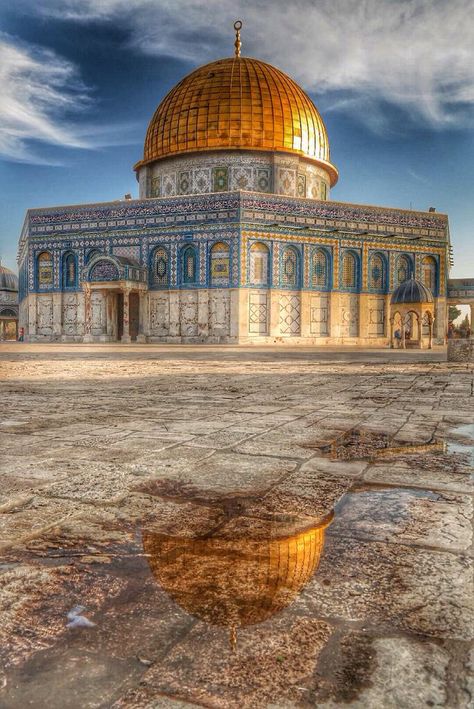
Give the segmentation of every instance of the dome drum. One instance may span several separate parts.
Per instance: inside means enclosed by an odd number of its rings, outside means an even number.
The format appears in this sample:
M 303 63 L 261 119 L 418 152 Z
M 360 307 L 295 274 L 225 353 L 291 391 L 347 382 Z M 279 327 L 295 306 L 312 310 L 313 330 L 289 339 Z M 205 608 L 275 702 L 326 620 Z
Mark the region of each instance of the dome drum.
M 313 162 L 299 156 L 280 153 L 224 150 L 197 154 L 187 154 L 163 159 L 140 169 L 140 197 L 168 197 L 181 195 L 243 190 L 322 200 L 328 199 L 330 187 L 330 176 L 323 168 Z

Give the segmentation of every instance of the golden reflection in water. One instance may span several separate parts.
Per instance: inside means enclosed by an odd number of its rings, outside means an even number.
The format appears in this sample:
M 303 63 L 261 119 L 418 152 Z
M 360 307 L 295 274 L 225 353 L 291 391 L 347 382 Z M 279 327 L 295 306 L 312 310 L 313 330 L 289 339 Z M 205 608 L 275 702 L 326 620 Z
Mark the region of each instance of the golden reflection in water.
M 334 518 L 332 513 L 314 526 L 296 531 L 290 536 L 279 536 L 277 526 L 271 524 L 265 537 L 261 534 L 232 537 L 217 534 L 201 538 L 171 536 L 147 530 L 143 532 L 143 545 L 154 577 L 174 601 L 188 613 L 210 624 L 229 628 L 232 646 L 236 641 L 236 628 L 263 622 L 289 605 L 303 589 L 317 569 L 325 541 L 325 530 Z

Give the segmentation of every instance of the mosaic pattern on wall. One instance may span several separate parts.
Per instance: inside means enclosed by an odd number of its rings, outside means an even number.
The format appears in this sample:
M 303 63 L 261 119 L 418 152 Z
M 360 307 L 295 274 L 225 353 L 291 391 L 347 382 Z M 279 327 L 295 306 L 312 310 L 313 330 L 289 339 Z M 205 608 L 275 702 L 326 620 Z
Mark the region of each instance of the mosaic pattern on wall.
M 119 274 L 118 270 L 114 264 L 110 261 L 106 260 L 101 260 L 94 264 L 91 269 L 89 273 L 89 281 L 110 281 L 119 280 Z
M 230 252 L 229 245 L 222 242 L 218 242 L 212 246 L 210 254 L 210 275 L 211 285 L 228 286 L 230 277 Z

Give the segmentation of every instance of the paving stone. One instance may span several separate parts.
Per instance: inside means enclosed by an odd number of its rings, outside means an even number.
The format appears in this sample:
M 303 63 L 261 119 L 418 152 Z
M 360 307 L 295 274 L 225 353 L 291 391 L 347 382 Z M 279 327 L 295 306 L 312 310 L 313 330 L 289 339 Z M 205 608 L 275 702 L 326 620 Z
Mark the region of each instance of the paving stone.
M 472 543 L 472 498 L 465 495 L 399 488 L 361 490 L 346 495 L 337 510 L 337 517 L 332 529 L 333 533 L 348 534 L 354 537 L 383 540 L 456 551 L 466 551 Z
M 467 640 L 472 638 L 474 627 L 471 621 L 473 614 L 472 584 L 473 580 L 472 559 L 447 552 L 431 551 L 399 544 L 366 541 L 336 535 L 330 526 L 326 539 L 323 556 L 317 573 L 295 604 L 303 613 L 322 618 L 336 618 L 346 621 L 357 621 L 381 630 L 389 627 L 434 637 Z
M 473 432 L 472 369 L 445 364 L 442 351 L 405 352 L 276 348 L 26 345 L 4 345 L 0 348 L 2 419 L 0 423 L 0 545 L 0 705 L 15 709 L 37 704 L 54 709 L 109 707 L 120 709 L 205 706 L 280 709 L 342 706 L 371 707 L 470 706 L 468 643 L 473 629 L 471 553 L 469 527 Z M 266 616 L 237 629 L 237 648 L 232 652 L 229 628 L 207 622 L 167 585 L 155 566 L 179 559 L 179 548 L 197 548 L 197 567 L 190 564 L 175 578 L 201 582 L 200 604 L 209 602 L 206 588 L 234 587 L 242 575 L 264 570 L 255 583 L 241 584 L 243 590 L 260 598 L 250 609 Z M 95 627 L 66 631 L 66 614 L 76 604 L 86 605 Z M 349 434 L 353 438 L 349 459 L 331 458 L 320 446 L 345 442 Z M 154 535 L 175 544 L 154 557 L 146 542 Z M 318 554 L 303 554 L 304 564 L 293 567 L 307 534 Z M 217 571 L 232 549 L 231 572 L 218 583 Z M 389 451 L 376 448 L 384 436 L 401 444 Z M 267 593 L 271 569 L 284 573 Z M 268 549 L 279 550 L 267 569 Z

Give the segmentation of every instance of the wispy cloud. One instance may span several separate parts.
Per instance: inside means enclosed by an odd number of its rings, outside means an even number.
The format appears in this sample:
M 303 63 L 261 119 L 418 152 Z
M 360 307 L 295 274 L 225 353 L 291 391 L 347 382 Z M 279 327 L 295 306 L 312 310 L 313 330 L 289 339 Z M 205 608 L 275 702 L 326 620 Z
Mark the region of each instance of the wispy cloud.
M 93 125 L 88 121 L 77 121 L 93 103 L 90 90 L 83 84 L 75 66 L 51 51 L 20 42 L 15 38 L 0 33 L 0 157 L 9 160 L 36 164 L 59 165 L 63 163 L 50 155 L 48 150 L 42 150 L 41 146 L 57 146 L 68 148 L 91 149 L 127 143 L 127 134 L 133 126 L 125 125 L 107 126 L 107 130 Z
M 369 124 L 374 121 L 364 113 L 364 100 L 370 101 L 371 109 L 378 100 L 403 109 L 409 118 L 420 119 L 436 127 L 449 127 L 463 124 L 471 117 L 474 104 L 474 24 L 468 20 L 472 13 L 472 0 L 297 0 L 205 0 L 96 0 L 46 0 L 34 6 L 41 12 L 65 19 L 80 21 L 112 21 L 130 29 L 130 44 L 138 50 L 150 54 L 178 57 L 198 63 L 232 53 L 232 23 L 238 16 L 244 21 L 243 52 L 266 59 L 283 68 L 309 90 L 326 96 L 333 109 L 343 111 L 348 107 L 333 100 L 332 94 L 343 92 L 352 96 L 359 110 L 358 117 Z
M 30 140 L 51 144 L 79 148 L 88 146 L 63 119 L 72 111 L 84 110 L 89 104 L 90 99 L 87 90 L 80 81 L 74 67 L 50 51 L 19 43 L 9 36 L 0 33 L 0 82 L 2 89 L 0 96 L 0 154 L 13 160 L 49 164 L 49 160 L 32 150 Z

